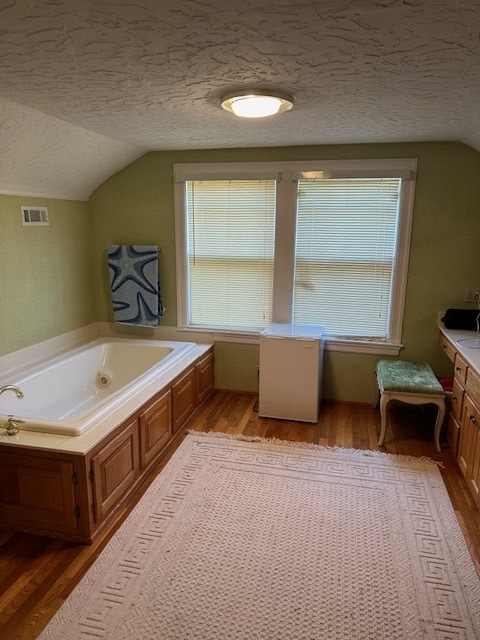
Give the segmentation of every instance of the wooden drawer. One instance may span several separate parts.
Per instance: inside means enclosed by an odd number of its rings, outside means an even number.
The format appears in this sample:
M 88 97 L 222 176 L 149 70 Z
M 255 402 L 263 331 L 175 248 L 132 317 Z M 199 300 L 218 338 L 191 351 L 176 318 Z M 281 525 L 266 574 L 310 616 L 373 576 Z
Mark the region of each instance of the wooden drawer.
M 458 353 L 456 353 L 454 363 L 454 372 L 455 378 L 457 378 L 462 385 L 465 385 L 466 380 L 467 376 L 468 365 L 467 364 Z
M 469 367 L 467 371 L 466 388 L 467 392 L 470 397 L 477 406 L 480 407 L 480 376 L 477 372 L 470 368 Z
M 442 349 L 449 359 L 454 363 L 456 352 L 453 346 L 449 341 L 443 334 L 444 333 L 440 333 L 440 337 L 439 339 L 440 345 Z
M 461 419 L 464 395 L 465 392 L 463 387 L 455 377 L 453 387 L 451 402 L 451 411 L 457 420 L 460 422 Z

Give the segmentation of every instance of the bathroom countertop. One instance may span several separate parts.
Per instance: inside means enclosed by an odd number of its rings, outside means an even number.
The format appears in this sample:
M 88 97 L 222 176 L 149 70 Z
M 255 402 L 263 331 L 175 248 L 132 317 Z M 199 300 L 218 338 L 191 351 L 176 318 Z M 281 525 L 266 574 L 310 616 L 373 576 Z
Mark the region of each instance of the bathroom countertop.
M 446 329 L 443 324 L 439 323 L 440 330 L 453 345 L 455 349 L 467 363 L 471 367 L 479 373 L 480 373 L 480 335 L 477 335 L 477 331 L 465 330 L 460 330 Z

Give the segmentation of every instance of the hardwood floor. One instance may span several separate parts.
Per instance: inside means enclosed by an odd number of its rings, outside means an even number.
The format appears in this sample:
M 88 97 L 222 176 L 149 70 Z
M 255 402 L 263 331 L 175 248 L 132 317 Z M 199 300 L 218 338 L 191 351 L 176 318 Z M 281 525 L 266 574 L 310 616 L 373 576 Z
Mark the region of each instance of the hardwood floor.
M 321 445 L 386 451 L 390 453 L 430 457 L 442 463 L 441 471 L 473 559 L 480 574 L 480 512 L 476 509 L 450 450 L 446 446 L 440 454 L 436 452 L 433 443 L 434 414 L 406 406 L 393 408 L 389 413 L 390 419 L 384 448 L 378 449 L 379 413 L 369 405 L 329 402 L 323 404 L 319 423 L 312 424 L 261 418 L 255 412 L 257 396 L 217 391 L 199 410 L 188 426 L 196 430 L 213 431 L 315 443 Z M 90 546 L 21 533 L 0 530 L 0 640 L 34 640 L 102 550 L 115 530 L 133 507 L 139 498 L 132 500 L 120 510 L 110 530 Z M 168 459 L 164 459 L 155 469 L 155 473 L 145 483 L 145 487 L 163 467 Z

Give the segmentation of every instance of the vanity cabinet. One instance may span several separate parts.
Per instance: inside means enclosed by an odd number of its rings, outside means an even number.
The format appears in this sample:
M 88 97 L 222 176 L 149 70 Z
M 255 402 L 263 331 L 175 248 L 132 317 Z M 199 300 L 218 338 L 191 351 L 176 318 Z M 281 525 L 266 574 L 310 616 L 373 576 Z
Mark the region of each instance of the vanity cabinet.
M 463 475 L 468 479 L 472 472 L 476 435 L 476 424 L 478 420 L 478 413 L 475 406 L 467 396 L 465 402 L 464 411 L 461 426 L 461 436 L 458 449 L 457 460 Z
M 0 526 L 82 542 L 90 543 L 111 520 L 121 504 L 139 488 L 146 476 L 181 434 L 181 428 L 190 419 L 200 403 L 204 401 L 213 389 L 213 349 L 211 349 L 168 384 L 85 454 L 58 451 L 0 443 Z
M 454 358 L 454 378 L 451 402 L 451 416 L 450 414 L 447 436 L 450 447 L 455 455 L 457 456 L 460 437 L 462 417 L 465 399 L 465 389 L 468 367 L 467 363 L 463 360 L 459 354 L 455 351 Z
M 469 365 L 451 342 L 442 333 L 440 340 L 441 347 L 454 365 L 454 379 L 451 409 L 448 426 L 448 441 L 476 504 L 480 509 L 480 374 L 476 369 Z
M 459 451 L 462 455 L 462 463 L 459 458 L 460 466 L 465 460 L 464 474 L 470 489 L 477 505 L 480 509 L 480 399 L 480 374 L 472 368 L 469 368 L 467 373 L 465 403 L 462 420 L 462 436 L 460 439 Z
M 466 378 L 467 374 L 468 366 L 455 349 L 452 343 L 440 332 L 440 345 L 444 353 L 451 361 L 454 365 L 454 375 L 450 409 L 450 413 L 448 417 L 447 436 L 447 440 L 450 447 L 455 456 L 457 456 L 461 427 L 462 414 L 464 402 Z

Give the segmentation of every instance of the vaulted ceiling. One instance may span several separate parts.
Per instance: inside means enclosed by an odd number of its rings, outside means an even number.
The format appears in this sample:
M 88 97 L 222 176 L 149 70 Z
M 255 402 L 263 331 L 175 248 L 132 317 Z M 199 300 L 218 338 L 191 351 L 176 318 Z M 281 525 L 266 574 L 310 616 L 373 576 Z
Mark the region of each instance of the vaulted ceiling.
M 85 199 L 101 182 L 147 150 L 189 149 L 351 143 L 452 140 L 464 142 L 480 151 L 480 1 L 465 0 L 0 0 L 0 191 Z M 280 88 L 295 95 L 293 111 L 259 121 L 237 119 L 219 107 L 220 96 L 239 87 Z

